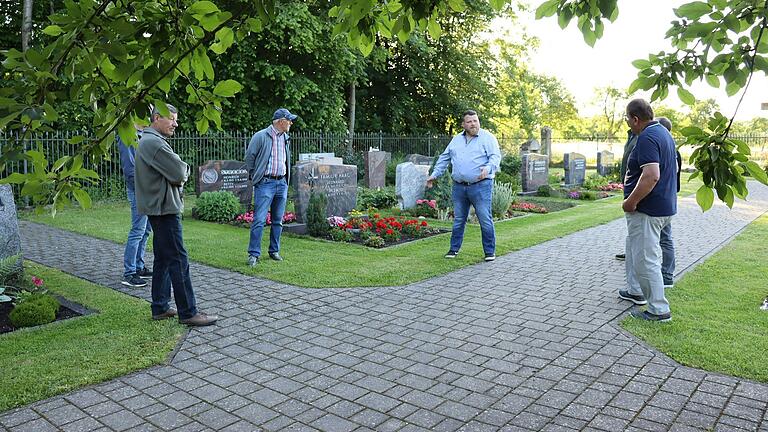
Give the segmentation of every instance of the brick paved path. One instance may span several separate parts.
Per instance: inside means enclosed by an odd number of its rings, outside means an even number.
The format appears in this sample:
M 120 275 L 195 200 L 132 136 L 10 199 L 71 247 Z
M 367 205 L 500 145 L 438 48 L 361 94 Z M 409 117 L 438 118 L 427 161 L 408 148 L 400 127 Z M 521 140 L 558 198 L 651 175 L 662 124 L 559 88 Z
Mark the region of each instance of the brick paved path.
M 195 264 L 191 270 L 201 309 L 223 315 L 219 326 L 191 330 L 170 365 L 160 366 L 1 414 L 0 425 L 11 431 L 162 430 L 198 431 L 203 430 L 445 431 L 526 430 L 768 430 L 768 386 L 683 367 L 637 341 L 617 327 L 615 320 L 626 312 L 629 304 L 616 298 L 616 289 L 623 285 L 623 265 L 612 258 L 622 248 L 625 231 L 622 219 L 439 277 L 403 287 L 339 289 L 302 289 Z M 122 247 L 118 245 L 28 223 L 21 223 L 25 252 L 31 259 L 146 299 L 147 290 L 125 290 L 120 284 Z M 768 208 L 768 188 L 754 186 L 750 203 L 739 203 L 732 212 L 719 205 L 702 216 L 692 199 L 681 200 L 681 211 L 673 223 L 678 245 L 678 270 L 683 272 L 729 239 Z

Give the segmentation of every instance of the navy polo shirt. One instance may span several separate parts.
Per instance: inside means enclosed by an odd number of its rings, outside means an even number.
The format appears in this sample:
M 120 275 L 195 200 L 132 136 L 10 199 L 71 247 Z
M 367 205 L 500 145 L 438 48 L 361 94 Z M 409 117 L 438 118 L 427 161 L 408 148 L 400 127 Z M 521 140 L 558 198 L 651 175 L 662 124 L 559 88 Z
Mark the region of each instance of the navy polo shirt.
M 627 166 L 627 177 L 624 187 L 624 197 L 627 198 L 635 188 L 641 175 L 643 166 L 653 163 L 659 164 L 660 176 L 659 180 L 650 193 L 637 204 L 637 211 L 655 217 L 671 216 L 676 214 L 677 193 L 677 174 L 678 168 L 676 154 L 675 142 L 668 130 L 656 121 L 651 121 L 639 135 L 635 146 L 629 156 Z

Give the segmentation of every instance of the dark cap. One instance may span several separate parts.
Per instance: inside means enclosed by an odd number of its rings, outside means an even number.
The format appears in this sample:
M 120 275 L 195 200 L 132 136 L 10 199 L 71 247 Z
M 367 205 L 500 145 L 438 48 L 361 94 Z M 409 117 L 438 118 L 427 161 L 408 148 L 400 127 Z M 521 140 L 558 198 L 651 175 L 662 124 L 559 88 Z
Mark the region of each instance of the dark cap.
M 288 110 L 284 108 L 279 108 L 273 115 L 273 121 L 281 119 L 287 119 L 291 121 L 294 121 L 298 116 L 289 112 Z

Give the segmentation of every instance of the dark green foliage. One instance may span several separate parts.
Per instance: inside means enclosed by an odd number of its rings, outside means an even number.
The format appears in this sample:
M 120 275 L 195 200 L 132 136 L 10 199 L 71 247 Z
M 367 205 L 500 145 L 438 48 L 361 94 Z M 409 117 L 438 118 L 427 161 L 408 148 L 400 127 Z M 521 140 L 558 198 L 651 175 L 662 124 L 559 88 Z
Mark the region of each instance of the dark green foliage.
M 393 187 L 387 187 L 383 188 L 371 189 L 360 187 L 358 189 L 357 208 L 363 210 L 367 210 L 368 208 L 387 209 L 397 205 L 397 198 Z
M 396 169 L 397 165 L 405 162 L 405 156 L 400 153 L 393 153 L 391 156 L 391 160 L 387 163 L 386 172 L 386 177 L 385 184 L 389 186 L 396 186 Z
M 499 172 L 495 174 L 495 181 L 499 183 L 504 183 L 509 184 L 513 182 L 514 181 L 512 176 L 502 171 Z
M 238 214 L 242 213 L 242 207 L 238 198 L 230 192 L 226 191 L 219 191 L 217 192 L 203 192 L 197 199 L 193 211 L 193 215 L 197 218 L 206 221 L 225 223 L 232 221 Z
M 593 190 L 598 190 L 602 186 L 606 186 L 609 182 L 608 178 L 599 175 L 594 173 L 586 177 L 584 182 L 582 186 L 584 189 Z
M 330 236 L 332 240 L 339 242 L 351 242 L 353 239 L 353 235 L 346 230 L 337 227 L 333 227 L 330 231 Z
M 580 198 L 578 199 L 585 200 L 595 200 L 597 199 L 597 195 L 594 191 L 590 191 L 586 190 L 580 192 Z
M 330 230 L 326 215 L 327 205 L 327 198 L 325 194 L 312 192 L 308 204 L 306 218 L 308 231 L 311 236 L 320 237 L 325 237 L 329 234 Z
M 346 148 L 340 152 L 336 153 L 343 159 L 345 165 L 357 165 L 357 180 L 359 181 L 363 179 L 365 174 L 365 166 L 363 153 L 354 151 L 351 152 Z
M 58 301 L 52 296 L 48 294 L 35 294 L 13 308 L 9 316 L 12 324 L 18 328 L 35 326 L 49 323 L 54 321 L 59 307 Z
M 501 160 L 500 166 L 501 172 L 513 177 L 516 177 L 520 175 L 520 173 L 522 162 L 521 158 L 516 154 L 506 154 Z
M 552 196 L 553 192 L 553 190 L 551 186 L 547 185 L 541 185 L 537 190 L 537 191 L 536 195 L 542 197 L 548 197 Z

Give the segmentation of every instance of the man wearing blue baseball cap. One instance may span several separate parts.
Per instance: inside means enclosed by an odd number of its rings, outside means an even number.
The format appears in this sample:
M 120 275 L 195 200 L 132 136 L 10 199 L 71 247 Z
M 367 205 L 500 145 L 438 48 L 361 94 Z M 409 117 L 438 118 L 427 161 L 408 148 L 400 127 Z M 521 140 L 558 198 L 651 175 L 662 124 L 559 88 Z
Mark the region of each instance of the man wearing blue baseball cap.
M 285 108 L 279 108 L 273 115 L 272 124 L 254 134 L 250 141 L 245 154 L 246 166 L 249 176 L 254 188 L 254 215 L 250 231 L 250 239 L 248 249 L 248 264 L 252 267 L 258 265 L 261 254 L 261 242 L 268 211 L 271 212 L 271 219 L 270 240 L 268 253 L 270 258 L 276 261 L 284 260 L 279 254 L 280 248 L 280 238 L 282 230 L 282 222 L 286 204 L 290 172 L 290 138 L 288 133 L 293 122 L 298 116 L 291 113 Z

